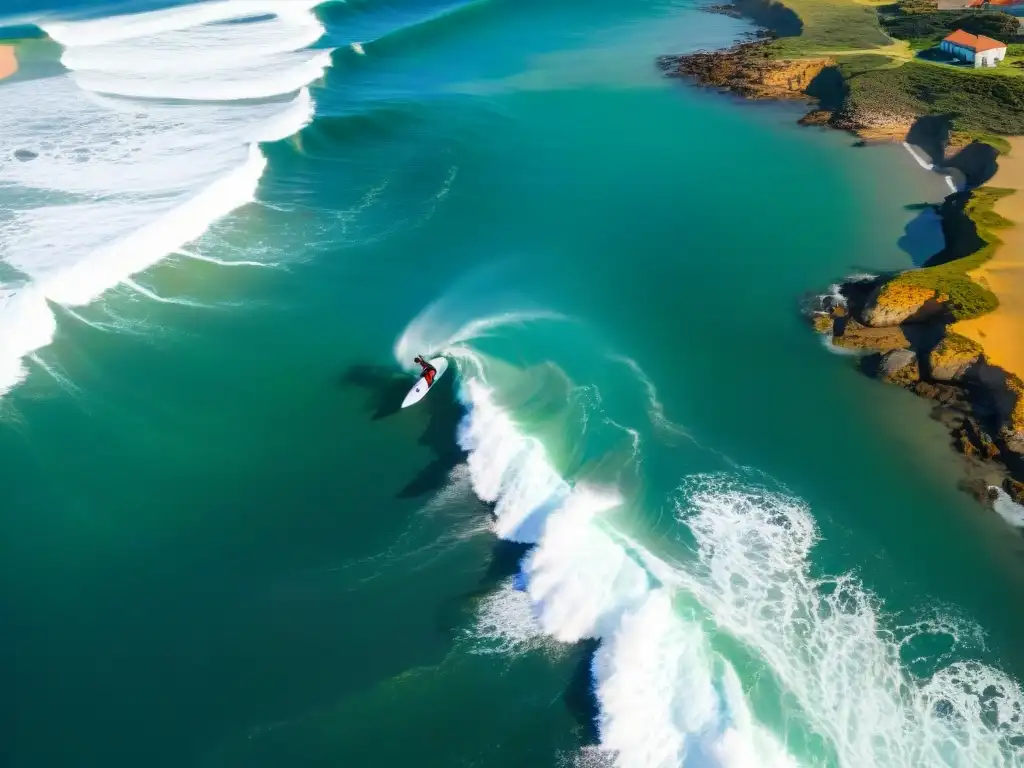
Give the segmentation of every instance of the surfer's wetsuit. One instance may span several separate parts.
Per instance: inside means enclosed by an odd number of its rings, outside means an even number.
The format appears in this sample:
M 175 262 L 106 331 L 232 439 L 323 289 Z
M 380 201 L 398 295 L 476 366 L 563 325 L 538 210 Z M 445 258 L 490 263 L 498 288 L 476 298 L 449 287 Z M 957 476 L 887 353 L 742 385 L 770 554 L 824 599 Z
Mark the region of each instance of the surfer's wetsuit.
M 426 381 L 428 388 L 431 386 L 437 373 L 436 368 L 429 363 L 425 359 L 418 357 L 413 360 L 420 364 L 423 370 L 422 376 Z

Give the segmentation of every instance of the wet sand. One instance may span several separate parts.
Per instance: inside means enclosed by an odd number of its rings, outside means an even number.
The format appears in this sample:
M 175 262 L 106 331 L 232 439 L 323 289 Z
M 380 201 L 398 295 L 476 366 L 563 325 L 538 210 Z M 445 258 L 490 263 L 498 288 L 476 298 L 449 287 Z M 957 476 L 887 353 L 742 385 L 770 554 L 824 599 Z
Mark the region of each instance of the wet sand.
M 12 75 L 18 70 L 18 63 L 13 46 L 0 45 L 0 80 Z
M 1018 226 L 999 230 L 997 234 L 1002 241 L 993 258 L 982 267 L 971 273 L 974 278 L 989 287 L 998 297 L 1000 304 L 997 310 L 983 317 L 955 324 L 954 330 L 981 343 L 990 362 L 1024 378 L 1024 138 L 1011 138 L 1012 154 L 999 157 L 999 169 L 990 183 L 992 186 L 1016 189 L 1016 193 L 998 201 L 994 207 L 997 212 L 1013 222 Z

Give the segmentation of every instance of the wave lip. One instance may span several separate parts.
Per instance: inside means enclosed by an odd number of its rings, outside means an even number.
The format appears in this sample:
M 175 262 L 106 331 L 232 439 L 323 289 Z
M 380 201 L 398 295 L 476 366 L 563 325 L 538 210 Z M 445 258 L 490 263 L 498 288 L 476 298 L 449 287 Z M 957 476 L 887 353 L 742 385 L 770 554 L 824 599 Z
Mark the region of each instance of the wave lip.
M 56 77 L 11 82 L 0 88 L 0 131 L 31 158 L 0 164 L 0 255 L 15 276 L 0 286 L 0 395 L 16 385 L 26 374 L 24 359 L 52 341 L 57 325 L 47 301 L 69 306 L 86 304 L 202 235 L 213 222 L 254 199 L 266 162 L 258 143 L 279 140 L 297 132 L 313 118 L 314 106 L 308 87 L 330 64 L 330 51 L 310 49 L 324 34 L 313 0 L 218 0 L 162 10 L 83 21 L 42 21 L 40 27 L 65 48 L 61 59 L 68 72 Z

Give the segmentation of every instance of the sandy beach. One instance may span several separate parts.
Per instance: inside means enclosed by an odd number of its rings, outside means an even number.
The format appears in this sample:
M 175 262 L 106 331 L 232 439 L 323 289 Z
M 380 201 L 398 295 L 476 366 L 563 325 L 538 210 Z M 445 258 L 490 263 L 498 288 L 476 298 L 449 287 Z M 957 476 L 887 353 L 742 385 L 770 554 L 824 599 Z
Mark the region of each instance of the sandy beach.
M 997 212 L 1013 222 L 1018 226 L 999 230 L 998 235 L 1003 242 L 991 260 L 971 274 L 975 279 L 989 287 L 998 297 L 1000 305 L 997 310 L 983 317 L 955 324 L 954 330 L 981 343 L 990 362 L 1024 378 L 1024 138 L 1011 138 L 1012 152 L 999 158 L 999 169 L 990 183 L 994 187 L 1015 188 L 1018 192 L 998 201 L 994 207 Z
M 18 63 L 13 46 L 0 46 L 0 80 L 10 76 L 16 72 L 18 68 Z

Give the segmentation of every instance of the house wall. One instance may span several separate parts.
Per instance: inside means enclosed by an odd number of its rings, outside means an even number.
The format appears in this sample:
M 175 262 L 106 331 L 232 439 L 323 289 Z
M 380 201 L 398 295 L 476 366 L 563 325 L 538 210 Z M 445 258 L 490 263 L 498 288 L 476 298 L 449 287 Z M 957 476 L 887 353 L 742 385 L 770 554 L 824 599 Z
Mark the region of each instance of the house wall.
M 969 49 L 950 43 L 946 41 L 942 41 L 940 45 L 940 49 L 951 54 L 962 60 L 973 63 L 975 62 L 975 55 L 973 51 Z
M 994 67 L 998 61 L 1004 60 L 1006 53 L 1006 47 L 997 49 L 986 51 L 978 55 L 975 64 L 975 68 L 984 67 Z
M 986 67 L 994 67 L 998 61 L 1005 59 L 1006 53 L 1006 47 L 1002 48 L 986 51 L 976 56 L 975 52 L 969 49 L 945 41 L 940 42 L 940 49 L 964 61 L 974 64 L 975 68 Z

